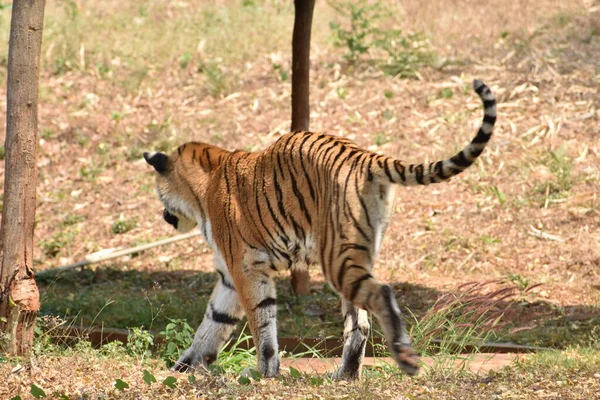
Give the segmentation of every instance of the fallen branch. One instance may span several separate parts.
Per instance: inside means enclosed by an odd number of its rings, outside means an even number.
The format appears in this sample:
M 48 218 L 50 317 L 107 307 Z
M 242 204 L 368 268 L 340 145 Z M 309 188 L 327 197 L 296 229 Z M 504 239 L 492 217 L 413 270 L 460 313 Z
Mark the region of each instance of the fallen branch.
M 120 250 L 116 249 L 105 249 L 88 255 L 81 261 L 61 267 L 47 269 L 42 271 L 36 272 L 36 278 L 58 273 L 69 270 L 112 259 L 147 250 L 156 247 L 184 240 L 201 235 L 200 231 L 194 231 L 189 233 L 184 234 L 134 247 Z
M 550 234 L 542 231 L 530 225 L 530 229 L 529 233 L 530 235 L 541 239 L 555 241 L 561 242 L 565 242 L 566 240 L 565 238 L 555 235 Z

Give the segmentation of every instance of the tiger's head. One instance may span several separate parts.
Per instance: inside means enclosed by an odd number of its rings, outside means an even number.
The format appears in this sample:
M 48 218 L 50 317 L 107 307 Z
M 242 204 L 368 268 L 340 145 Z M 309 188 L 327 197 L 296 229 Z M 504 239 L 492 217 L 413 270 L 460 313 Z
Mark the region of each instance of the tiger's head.
M 171 225 L 178 231 L 182 233 L 189 232 L 197 226 L 197 220 L 198 212 L 193 205 L 197 204 L 197 200 L 189 184 L 181 175 L 177 166 L 177 153 L 171 156 L 158 152 L 144 152 L 143 156 L 147 163 L 154 167 L 156 174 L 156 191 L 159 198 L 164 206 L 163 217 L 165 221 Z

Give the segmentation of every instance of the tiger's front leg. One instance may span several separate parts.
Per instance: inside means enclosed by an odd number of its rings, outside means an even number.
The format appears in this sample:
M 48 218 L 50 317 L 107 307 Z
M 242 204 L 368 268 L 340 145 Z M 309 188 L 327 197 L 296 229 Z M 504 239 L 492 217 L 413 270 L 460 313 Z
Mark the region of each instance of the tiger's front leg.
M 273 377 L 278 375 L 280 365 L 278 349 L 276 317 L 277 312 L 275 283 L 271 277 L 272 270 L 265 269 L 262 262 L 246 263 L 240 272 L 233 275 L 236 288 L 240 288 L 240 298 L 246 314 L 250 330 L 252 334 L 257 351 L 257 370 L 265 377 Z
M 203 320 L 196 332 L 192 345 L 185 350 L 172 368 L 172 370 L 182 372 L 202 366 L 207 367 L 216 360 L 219 352 L 224 344 L 229 338 L 244 313 L 231 279 L 226 270 L 218 268 L 220 279 L 213 291 Z

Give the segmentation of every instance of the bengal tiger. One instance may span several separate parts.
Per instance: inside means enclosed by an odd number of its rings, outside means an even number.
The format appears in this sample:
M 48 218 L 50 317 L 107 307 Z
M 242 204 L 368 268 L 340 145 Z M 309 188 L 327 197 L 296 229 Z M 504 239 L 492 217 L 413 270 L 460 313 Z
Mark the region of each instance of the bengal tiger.
M 483 122 L 473 140 L 456 155 L 448 159 L 427 164 L 405 164 L 399 160 L 360 148 L 349 139 L 324 134 L 302 131 L 285 134 L 269 147 L 260 152 L 230 151 L 209 144 L 192 142 L 181 145 L 171 156 L 157 152 L 143 154 L 144 158 L 156 170 L 156 192 L 164 207 L 164 220 L 182 233 L 198 226 L 215 253 L 216 269 L 220 278 L 212 293 L 206 312 L 190 347 L 184 351 L 172 369 L 182 371 L 208 365 L 215 361 L 221 348 L 245 313 L 257 351 L 257 368 L 266 377 L 277 376 L 280 367 L 276 326 L 276 291 L 273 278 L 276 273 L 300 265 L 320 264 L 326 281 L 341 295 L 344 321 L 344 344 L 341 365 L 332 378 L 350 380 L 359 379 L 370 327 L 367 312 L 373 313 L 381 323 L 391 354 L 401 369 L 409 375 L 415 375 L 419 368 L 419 359 L 413 349 L 392 289 L 374 278 L 371 271 L 393 210 L 395 183 L 406 186 L 425 185 L 445 181 L 468 168 L 482 152 L 491 137 L 496 117 L 495 97 L 483 82 L 475 79 L 472 85 L 484 104 Z

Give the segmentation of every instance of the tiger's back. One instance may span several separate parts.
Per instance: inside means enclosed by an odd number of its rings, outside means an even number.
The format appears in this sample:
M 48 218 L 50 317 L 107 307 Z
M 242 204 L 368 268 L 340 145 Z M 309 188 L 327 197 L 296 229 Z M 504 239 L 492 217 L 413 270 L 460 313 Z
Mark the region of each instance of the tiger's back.
M 451 158 L 433 163 L 405 165 L 398 160 L 362 149 L 348 139 L 308 132 L 296 132 L 285 135 L 264 151 L 255 153 L 237 151 L 231 152 L 207 144 L 185 143 L 171 157 L 157 153 L 144 155 L 157 171 L 157 190 L 165 208 L 165 220 L 181 231 L 190 230 L 196 222 L 215 251 L 216 265 L 221 279 L 214 291 L 204 320 L 198 329 L 194 343 L 180 358 L 175 368 L 181 370 L 201 364 L 207 365 L 216 355 L 238 320 L 245 313 L 258 350 L 258 368 L 265 376 L 275 376 L 279 368 L 276 334 L 276 299 L 273 277 L 276 272 L 305 264 L 320 264 L 325 278 L 342 296 L 345 342 L 341 368 L 335 373 L 336 378 L 353 379 L 359 377 L 369 326 L 365 310 L 375 313 L 383 326 L 392 354 L 402 369 L 411 375 L 418 371 L 417 358 L 411 348 L 395 298 L 389 286 L 381 284 L 370 274 L 393 209 L 395 184 L 410 186 L 444 181 L 466 169 L 481 153 L 491 135 L 495 117 L 495 101 L 488 88 L 477 80 L 473 86 L 483 100 L 485 111 L 482 125 L 476 136 L 466 148 Z

